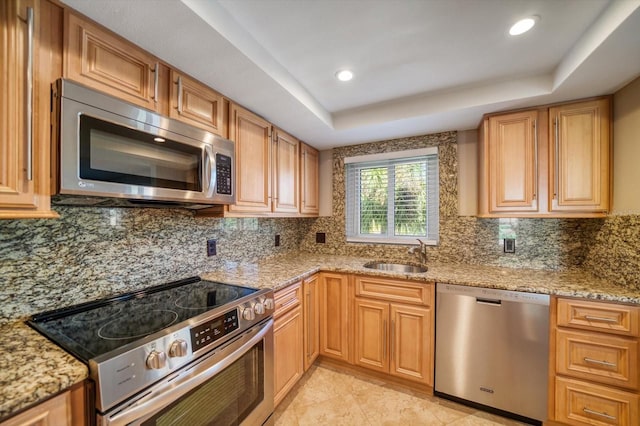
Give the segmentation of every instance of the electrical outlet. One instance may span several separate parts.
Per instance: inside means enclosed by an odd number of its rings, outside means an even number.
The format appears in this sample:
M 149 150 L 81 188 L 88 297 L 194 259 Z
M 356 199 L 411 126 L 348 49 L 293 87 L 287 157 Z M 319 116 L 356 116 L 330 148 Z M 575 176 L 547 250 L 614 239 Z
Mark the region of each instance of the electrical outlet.
M 280 245 L 280 236 L 281 235 L 277 234 L 275 236 L 275 247 L 279 247 Z
M 216 239 L 211 239 L 209 240 L 207 240 L 207 256 L 213 256 L 217 255 Z
M 326 241 L 326 235 L 327 234 L 318 232 L 317 234 L 316 232 L 316 243 L 320 243 L 324 244 Z
M 515 239 L 511 238 L 505 238 L 504 241 L 504 252 L 507 253 L 515 253 Z

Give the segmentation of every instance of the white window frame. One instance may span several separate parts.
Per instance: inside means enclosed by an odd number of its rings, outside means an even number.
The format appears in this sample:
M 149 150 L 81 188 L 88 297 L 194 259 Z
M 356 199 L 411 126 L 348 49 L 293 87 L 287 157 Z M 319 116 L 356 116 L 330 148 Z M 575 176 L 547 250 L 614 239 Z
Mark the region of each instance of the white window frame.
M 345 168 L 345 230 L 347 242 L 385 244 L 419 245 L 418 238 L 428 245 L 437 245 L 439 238 L 439 194 L 438 169 L 439 160 L 437 146 L 419 149 L 348 157 L 344 158 Z M 425 236 L 408 236 L 380 235 L 361 235 L 358 231 L 351 233 L 350 230 L 360 230 L 359 193 L 359 188 L 349 188 L 350 180 L 348 176 L 348 164 L 359 163 L 369 163 L 388 160 L 407 159 L 407 160 L 418 157 L 434 156 L 437 158 L 435 170 L 428 171 L 426 174 L 435 173 L 435 194 L 427 195 L 428 199 L 435 205 L 435 214 L 432 210 L 430 217 L 428 211 L 428 227 L 427 234 L 431 233 L 431 238 Z M 388 223 L 388 232 L 392 233 L 396 223 Z

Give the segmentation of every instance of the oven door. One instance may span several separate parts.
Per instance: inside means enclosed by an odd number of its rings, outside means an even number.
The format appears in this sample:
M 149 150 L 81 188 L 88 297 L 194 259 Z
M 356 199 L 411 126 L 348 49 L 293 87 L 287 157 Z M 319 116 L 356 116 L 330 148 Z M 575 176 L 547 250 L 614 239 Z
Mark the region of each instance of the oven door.
M 169 376 L 131 400 L 104 415 L 98 415 L 98 425 L 108 426 L 121 425 L 188 425 L 192 426 L 207 425 L 258 425 L 269 424 L 273 408 L 273 319 L 257 325 L 236 339 L 210 352 L 178 372 Z

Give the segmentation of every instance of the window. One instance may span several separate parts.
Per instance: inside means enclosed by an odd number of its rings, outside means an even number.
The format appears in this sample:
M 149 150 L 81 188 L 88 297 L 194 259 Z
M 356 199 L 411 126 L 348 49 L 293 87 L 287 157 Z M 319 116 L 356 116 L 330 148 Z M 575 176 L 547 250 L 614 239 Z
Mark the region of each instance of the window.
M 347 241 L 356 242 L 391 243 L 416 243 L 417 237 L 429 244 L 436 245 L 438 240 L 439 204 L 438 173 L 438 156 L 437 147 L 415 150 L 345 158 L 346 172 L 346 225 Z

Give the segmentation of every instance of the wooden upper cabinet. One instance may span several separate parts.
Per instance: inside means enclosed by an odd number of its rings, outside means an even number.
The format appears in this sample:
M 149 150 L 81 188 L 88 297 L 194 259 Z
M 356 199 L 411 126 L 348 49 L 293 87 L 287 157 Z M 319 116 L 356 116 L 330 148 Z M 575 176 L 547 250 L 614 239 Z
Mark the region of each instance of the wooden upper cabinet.
M 0 1 L 0 46 L 0 69 L 2 77 L 0 81 L 0 168 L 0 218 L 35 218 L 58 217 L 50 208 L 49 174 L 50 170 L 50 84 L 61 76 L 62 30 L 62 10 L 49 2 L 34 0 Z M 33 37 L 29 36 L 28 9 L 32 14 Z M 28 51 L 32 52 L 32 68 L 28 67 Z M 32 86 L 27 85 L 31 74 Z
M 530 110 L 492 114 L 485 117 L 479 130 L 479 174 L 478 215 L 482 217 L 602 217 L 609 211 L 611 196 L 611 118 L 610 97 L 586 101 L 539 107 Z
M 233 103 L 230 106 L 230 138 L 236 142 L 236 204 L 229 206 L 229 212 L 252 213 L 266 213 L 271 211 L 271 181 L 270 140 L 271 124 L 265 120 L 249 111 Z
M 301 158 L 300 162 L 301 166 L 300 177 L 301 180 L 300 185 L 301 192 L 300 213 L 304 215 L 313 215 L 317 216 L 319 213 L 319 154 L 317 150 L 307 144 L 301 143 Z
M 65 9 L 65 22 L 64 77 L 109 94 L 150 110 L 161 112 L 163 108 L 161 96 L 162 87 L 166 82 L 161 81 L 161 67 L 158 59 L 143 50 L 94 23 L 80 17 Z
M 292 136 L 279 129 L 274 129 L 273 146 L 272 159 L 273 157 L 273 176 L 272 211 L 279 213 L 298 213 L 299 209 L 299 184 L 300 180 L 299 171 L 299 160 L 300 156 L 299 151 L 300 144 L 298 140 Z
M 538 156 L 536 130 L 538 118 L 538 112 L 534 110 L 490 117 L 488 121 L 489 129 L 488 157 L 489 187 L 489 212 L 509 211 L 528 212 L 538 212 L 537 192 L 538 182 L 537 160 Z
M 554 124 L 550 128 L 553 147 L 550 151 L 550 173 L 551 177 L 550 182 L 553 186 L 552 211 L 580 211 L 607 212 L 610 207 L 610 163 L 611 159 L 610 120 L 610 100 L 606 98 L 596 100 L 552 107 L 549 115 Z
M 186 75 L 172 69 L 170 73 L 171 75 L 171 87 L 170 91 L 171 105 L 169 112 L 170 117 L 204 129 L 226 138 L 227 134 L 223 118 L 223 99 L 222 95 Z

